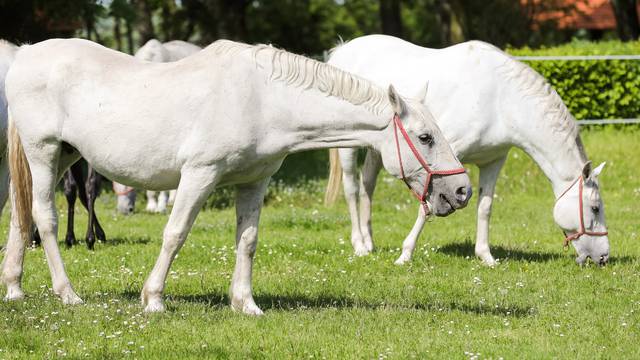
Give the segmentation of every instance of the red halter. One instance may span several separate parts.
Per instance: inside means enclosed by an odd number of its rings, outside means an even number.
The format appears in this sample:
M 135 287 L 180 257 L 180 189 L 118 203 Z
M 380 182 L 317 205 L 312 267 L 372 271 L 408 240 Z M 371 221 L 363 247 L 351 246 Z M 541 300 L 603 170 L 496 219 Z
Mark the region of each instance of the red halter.
M 127 189 L 121 192 L 117 191 L 115 187 L 115 184 L 112 184 L 112 189 L 117 196 L 122 196 L 127 195 L 132 192 L 135 191 L 135 188 L 126 186 L 124 187 Z
M 584 224 L 583 199 L 583 184 L 584 180 L 581 174 L 556 200 L 556 202 L 560 200 L 573 186 L 577 181 L 579 186 L 579 204 L 580 226 L 579 231 L 569 235 L 563 231 L 565 235 L 564 246 L 566 250 L 569 246 L 570 242 L 579 238 L 583 235 L 598 236 L 603 236 L 608 235 L 608 231 L 600 232 L 586 231 Z
M 429 214 L 429 211 L 427 203 L 428 188 L 433 175 L 438 175 L 445 176 L 465 173 L 466 171 L 464 167 L 448 170 L 432 170 L 428 164 L 415 147 L 408 134 L 404 128 L 398 114 L 396 113 L 393 118 L 394 130 L 394 134 L 401 175 L 402 179 L 407 186 L 416 198 L 419 200 L 425 211 L 425 214 Z M 421 196 L 412 188 L 405 177 L 402 160 L 398 136 L 398 128 L 415 157 L 427 173 L 427 178 L 424 185 L 424 189 Z

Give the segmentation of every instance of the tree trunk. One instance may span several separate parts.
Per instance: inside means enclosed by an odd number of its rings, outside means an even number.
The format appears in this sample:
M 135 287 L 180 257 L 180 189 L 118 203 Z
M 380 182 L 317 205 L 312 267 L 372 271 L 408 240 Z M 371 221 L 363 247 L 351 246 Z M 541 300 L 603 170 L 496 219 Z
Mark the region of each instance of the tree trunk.
M 381 23 L 382 29 L 382 33 L 398 37 L 402 37 L 402 22 L 401 13 L 400 0 L 380 0 L 379 6 Z
M 134 46 L 133 31 L 133 27 L 130 21 L 125 21 L 126 27 L 126 34 L 128 46 L 128 53 L 132 55 L 134 54 Z
M 221 37 L 233 40 L 246 41 L 247 36 L 246 29 L 246 18 L 245 14 L 248 1 L 246 0 L 223 0 L 220 5 L 220 14 L 225 14 L 220 20 L 219 34 L 220 32 Z
M 114 38 L 116 43 L 116 48 L 117 50 L 122 52 L 123 50 L 122 38 L 121 27 L 121 21 L 120 17 L 116 16 L 114 18 L 114 26 L 113 30 L 114 34 Z
M 438 17 L 440 25 L 441 42 L 443 46 L 448 46 L 465 41 L 463 26 L 464 19 L 463 12 L 463 8 L 458 0 L 438 0 L 437 4 L 438 6 Z
M 640 34 L 640 24 L 637 11 L 637 0 L 612 0 L 611 3 L 615 14 L 617 25 L 617 31 L 619 36 L 622 41 L 636 40 Z
M 140 36 L 139 42 L 139 46 L 143 45 L 148 41 L 156 37 L 152 21 L 152 10 L 148 0 L 135 0 L 134 3 L 138 17 L 137 22 L 137 30 Z

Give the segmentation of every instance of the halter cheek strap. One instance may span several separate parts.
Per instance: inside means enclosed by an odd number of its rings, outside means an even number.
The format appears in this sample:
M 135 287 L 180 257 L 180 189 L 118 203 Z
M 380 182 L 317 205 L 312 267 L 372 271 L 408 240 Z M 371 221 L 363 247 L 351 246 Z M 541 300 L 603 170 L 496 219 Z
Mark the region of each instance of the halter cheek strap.
M 578 231 L 572 234 L 568 234 L 564 232 L 565 237 L 564 244 L 564 248 L 568 249 L 570 242 L 579 239 L 582 235 L 599 236 L 604 236 L 608 235 L 608 231 L 600 232 L 587 231 L 585 228 L 584 221 L 583 198 L 583 186 L 584 181 L 582 175 L 581 175 L 557 198 L 556 202 L 560 200 L 578 181 L 579 201 L 579 205 L 580 227 Z
M 122 196 L 127 195 L 132 192 L 135 191 L 135 188 L 126 186 L 124 191 L 118 191 L 115 186 L 115 184 L 112 184 L 112 189 L 117 196 Z
M 425 159 L 424 159 L 411 140 L 403 125 L 399 115 L 396 113 L 393 118 L 394 131 L 394 135 L 401 176 L 403 181 L 412 193 L 420 202 L 424 209 L 426 216 L 430 213 L 428 205 L 426 200 L 428 195 L 428 188 L 433 175 L 447 176 L 465 173 L 467 171 L 462 167 L 449 170 L 432 170 Z M 404 170 L 398 134 L 398 129 L 421 167 L 427 172 L 427 176 L 422 193 L 421 195 L 412 188 L 406 178 Z

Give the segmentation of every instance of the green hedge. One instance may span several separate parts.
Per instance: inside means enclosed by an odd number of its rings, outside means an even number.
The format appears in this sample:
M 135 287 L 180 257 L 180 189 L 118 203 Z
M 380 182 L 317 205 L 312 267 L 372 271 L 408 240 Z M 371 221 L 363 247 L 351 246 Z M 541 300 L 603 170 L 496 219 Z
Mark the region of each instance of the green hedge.
M 608 60 L 604 61 L 524 61 L 547 78 L 560 95 L 574 116 L 578 119 L 595 119 L 636 118 L 640 117 L 640 60 Z M 506 50 L 511 54 L 517 56 L 611 55 L 619 55 L 640 54 L 640 42 L 633 42 L 623 43 L 618 41 L 596 42 L 575 41 L 561 46 L 533 50 L 528 48 Z

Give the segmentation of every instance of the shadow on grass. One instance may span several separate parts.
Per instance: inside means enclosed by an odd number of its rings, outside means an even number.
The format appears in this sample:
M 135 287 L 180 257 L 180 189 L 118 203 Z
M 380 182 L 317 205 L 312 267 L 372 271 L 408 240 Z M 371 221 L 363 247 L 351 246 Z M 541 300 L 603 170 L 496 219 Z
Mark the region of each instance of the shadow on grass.
M 371 310 L 415 310 L 431 312 L 442 312 L 457 311 L 479 315 L 487 315 L 520 318 L 537 314 L 534 307 L 526 308 L 514 305 L 500 306 L 482 305 L 475 303 L 465 303 L 457 301 L 447 302 L 438 302 L 389 303 L 382 300 L 375 303 L 367 301 L 339 296 L 308 296 L 296 294 L 285 295 L 261 294 L 254 297 L 255 301 L 262 310 L 294 310 L 343 309 L 356 308 Z M 167 294 L 166 300 L 196 304 L 200 304 L 217 309 L 222 309 L 229 306 L 230 300 L 227 294 L 217 293 L 209 293 L 207 294 L 181 295 L 173 295 Z M 139 301 L 141 295 L 137 292 L 127 291 L 120 295 L 127 300 Z M 170 311 L 174 309 L 169 302 L 167 306 Z
M 570 251 L 559 253 L 544 252 L 524 251 L 517 249 L 508 248 L 498 245 L 490 246 L 491 252 L 494 257 L 502 260 L 507 259 L 514 261 L 547 262 L 561 259 L 567 256 L 574 258 L 575 256 L 574 252 Z M 469 241 L 447 244 L 438 249 L 438 252 L 451 255 L 463 257 L 475 257 L 475 244 Z M 627 255 L 622 256 L 612 256 L 609 261 L 609 264 L 623 264 L 635 262 L 637 258 Z
M 100 243 L 105 246 L 111 246 L 130 245 L 139 244 L 144 245 L 149 243 L 152 241 L 150 237 L 115 237 L 111 238 L 107 238 L 106 242 Z M 159 239 L 158 241 L 159 245 L 161 242 Z

